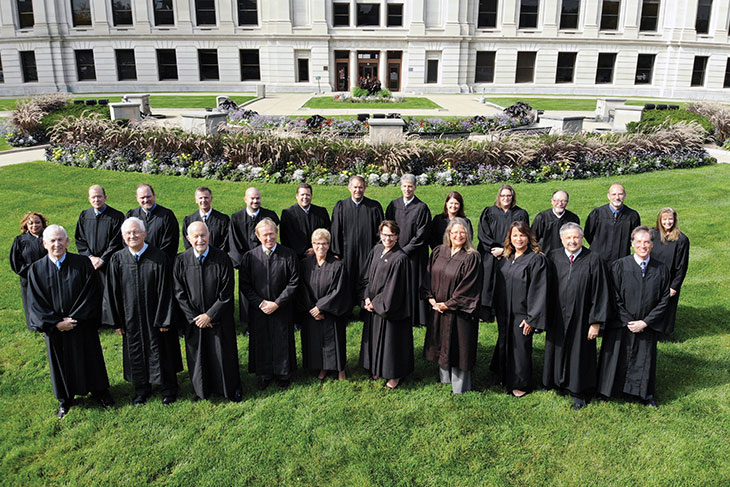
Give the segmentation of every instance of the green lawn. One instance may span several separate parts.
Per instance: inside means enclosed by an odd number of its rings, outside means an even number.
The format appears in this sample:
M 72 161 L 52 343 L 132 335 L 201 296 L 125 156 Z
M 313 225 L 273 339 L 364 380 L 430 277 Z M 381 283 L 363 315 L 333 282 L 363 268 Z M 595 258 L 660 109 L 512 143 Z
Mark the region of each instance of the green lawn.
M 158 108 L 212 108 L 216 106 L 216 97 L 212 95 L 181 95 L 177 96 L 169 95 L 153 95 L 150 96 L 150 104 L 152 109 Z M 95 99 L 106 98 L 113 102 L 117 102 L 121 101 L 121 95 L 91 95 L 82 94 L 78 95 L 72 95 L 72 99 Z M 16 105 L 17 99 L 0 99 L 0 110 L 14 110 Z M 255 98 L 253 95 L 235 95 L 231 98 L 239 104 L 244 103 Z
M 121 339 L 106 330 L 101 337 L 117 407 L 111 411 L 100 410 L 92 400 L 82 400 L 62 421 L 56 420 L 43 338 L 25 329 L 17 279 L 3 258 L 0 279 L 0 477 L 2 485 L 140 486 L 243 485 L 361 486 L 604 485 L 729 485 L 730 473 L 726 447 L 730 442 L 730 262 L 727 258 L 730 164 L 700 168 L 594 180 L 516 186 L 518 203 L 532 215 L 549 206 L 550 193 L 561 187 L 571 193 L 570 208 L 584 219 L 591 208 L 605 203 L 610 182 L 624 182 L 628 192 L 627 204 L 639 211 L 644 223 L 652 223 L 659 209 L 670 204 L 678 211 L 682 228 L 692 241 L 690 272 L 683 288 L 674 340 L 658 344 L 658 410 L 623 402 L 593 404 L 581 411 L 570 411 L 570 399 L 539 390 L 519 400 L 488 384 L 488 365 L 496 338 L 495 324 L 481 324 L 474 392 L 455 398 L 448 387 L 435 383 L 437 368 L 421 358 L 424 330 L 416 329 L 416 371 L 397 391 L 385 392 L 380 382 L 371 382 L 357 366 L 361 322 L 352 323 L 348 330 L 348 381 L 322 383 L 300 370 L 292 387 L 283 393 L 274 387 L 259 393 L 246 369 L 248 340 L 239 332 L 238 341 L 245 397 L 239 405 L 219 400 L 194 403 L 187 371 L 179 375 L 182 400 L 163 408 L 157 395 L 143 407 L 131 407 L 132 387 L 122 379 Z M 246 184 L 71 168 L 39 162 L 0 168 L 0 189 L 7 214 L 0 224 L 0 244 L 6 256 L 22 215 L 29 210 L 41 211 L 73 232 L 79 212 L 87 207 L 86 188 L 94 182 L 106 186 L 110 205 L 125 210 L 134 206 L 134 187 L 142 181 L 154 185 L 160 203 L 173 209 L 180 220 L 194 210 L 193 189 L 203 183 L 213 188 L 215 207 L 229 214 L 241 208 Z M 476 224 L 482 208 L 493 203 L 497 185 L 457 188 L 465 197 L 468 216 Z M 278 211 L 294 203 L 295 186 L 261 185 L 264 206 Z M 345 187 L 315 187 L 314 202 L 331 209 L 336 200 L 349 196 Z M 442 208 L 444 195 L 453 188 L 423 186 L 417 193 L 435 212 Z M 398 187 L 368 188 L 368 195 L 384 203 L 399 195 Z M 541 375 L 544 339 L 540 334 L 535 341 L 535 379 Z
M 528 103 L 535 109 L 556 111 L 593 111 L 596 107 L 596 98 L 551 98 L 529 97 L 523 97 L 516 95 L 506 97 L 498 96 L 488 96 L 485 100 L 503 107 L 510 106 L 518 101 L 522 101 Z M 675 104 L 683 107 L 689 104 L 688 102 L 681 102 L 662 100 L 638 99 L 634 100 L 630 99 L 625 103 L 628 105 L 643 105 L 647 103 L 654 103 Z
M 302 106 L 315 109 L 361 109 L 366 110 L 370 108 L 416 109 L 437 109 L 441 107 L 429 99 L 422 97 L 409 97 L 398 103 L 351 103 L 334 101 L 331 96 L 312 97 Z

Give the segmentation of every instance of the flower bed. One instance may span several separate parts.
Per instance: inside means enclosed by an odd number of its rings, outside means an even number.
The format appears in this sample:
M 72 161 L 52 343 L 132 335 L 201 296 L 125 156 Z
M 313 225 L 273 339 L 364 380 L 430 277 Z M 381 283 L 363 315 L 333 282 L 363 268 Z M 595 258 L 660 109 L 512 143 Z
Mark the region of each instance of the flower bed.
M 649 134 L 546 136 L 527 138 L 504 138 L 497 141 L 437 140 L 430 141 L 410 140 L 400 144 L 373 146 L 362 141 L 323 137 L 309 138 L 282 137 L 265 134 L 221 134 L 201 136 L 173 129 L 134 127 L 121 127 L 106 119 L 64 119 L 54 129 L 47 159 L 60 164 L 83 167 L 241 181 L 266 181 L 283 183 L 344 184 L 352 174 L 363 174 L 371 185 L 396 185 L 401 174 L 408 172 L 417 175 L 420 184 L 466 185 L 501 182 L 534 182 L 632 174 L 665 169 L 697 167 L 715 162 L 702 148 L 703 130 L 695 124 L 681 124 Z

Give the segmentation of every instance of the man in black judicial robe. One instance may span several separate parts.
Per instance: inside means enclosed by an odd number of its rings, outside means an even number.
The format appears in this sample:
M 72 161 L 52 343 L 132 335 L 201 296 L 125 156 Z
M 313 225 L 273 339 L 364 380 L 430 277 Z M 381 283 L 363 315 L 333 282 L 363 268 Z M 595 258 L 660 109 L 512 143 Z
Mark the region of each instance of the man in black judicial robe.
M 547 255 L 552 249 L 563 249 L 559 232 L 562 226 L 568 223 L 580 224 L 580 218 L 574 213 L 566 209 L 569 199 L 568 192 L 561 190 L 553 192 L 551 203 L 553 208 L 542 211 L 536 215 L 531 226 L 540 247 L 541 251 Z
M 399 245 L 401 250 L 408 256 L 410 267 L 410 281 L 412 285 L 409 289 L 409 299 L 413 326 L 425 326 L 429 319 L 430 306 L 426 300 L 421 299 L 419 291 L 422 280 L 426 278 L 426 268 L 428 263 L 429 253 L 428 241 L 429 235 L 429 226 L 431 222 L 431 212 L 427 205 L 415 196 L 416 180 L 412 174 L 406 174 L 401 177 L 401 190 L 404 196 L 391 201 L 386 210 L 386 219 L 396 221 L 400 229 Z
M 154 190 L 149 184 L 140 184 L 136 191 L 136 197 L 140 206 L 127 212 L 126 217 L 137 217 L 144 223 L 147 236 L 145 241 L 167 255 L 172 263 L 178 251 L 180 231 L 178 221 L 172 210 L 157 204 Z
M 234 269 L 227 254 L 209 244 L 210 233 L 203 222 L 193 222 L 187 229 L 187 239 L 193 246 L 176 257 L 173 273 L 175 298 L 184 316 L 184 334 L 186 346 L 186 356 L 190 378 L 197 399 L 207 399 L 212 392 L 236 402 L 241 401 L 241 388 L 234 316 Z
M 245 193 L 244 199 L 246 207 L 232 215 L 229 229 L 228 242 L 229 255 L 235 268 L 240 270 L 244 254 L 261 244 L 255 233 L 256 226 L 263 218 L 269 218 L 278 226 L 279 219 L 275 212 L 261 207 L 261 192 L 256 187 L 249 187 Z M 242 322 L 246 322 L 248 318 L 248 303 L 239 280 L 239 317 Z
M 100 271 L 103 277 L 105 273 L 105 263 L 109 261 L 112 255 L 123 247 L 123 242 L 121 236 L 121 225 L 124 220 L 124 214 L 106 204 L 107 196 L 103 187 L 99 185 L 94 185 L 89 188 L 88 197 L 92 207 L 81 212 L 76 227 L 75 240 L 78 253 L 88 257 L 95 269 Z
M 626 194 L 625 187 L 620 184 L 614 184 L 609 188 L 608 197 L 610 203 L 592 210 L 586 221 L 584 232 L 586 241 L 590 243 L 592 251 L 597 253 L 607 264 L 630 254 L 631 244 L 631 231 L 641 224 L 639 213 L 623 204 Z
M 379 241 L 378 227 L 384 219 L 384 213 L 380 203 L 364 196 L 366 188 L 366 181 L 360 176 L 352 176 L 349 181 L 348 187 L 351 197 L 338 201 L 333 210 L 331 232 L 332 238 L 331 251 L 344 262 L 346 273 L 355 284 L 367 269 L 366 264 L 370 251 Z M 351 307 L 358 303 L 357 292 L 357 285 L 350 286 L 352 299 Z
M 131 382 L 135 390 L 134 406 L 144 404 L 151 394 L 153 384 L 159 385 L 164 405 L 175 402 L 178 390 L 176 373 L 182 370 L 182 361 L 177 333 L 171 329 L 173 324 L 173 300 L 172 265 L 165 254 L 145 241 L 146 234 L 143 222 L 131 216 L 122 224 L 122 235 L 127 247 L 114 254 L 109 264 L 105 297 L 106 304 L 104 322 L 116 329 L 117 333 L 123 337 L 123 362 L 125 379 Z
M 43 241 L 49 255 L 34 262 L 28 272 L 28 303 L 29 329 L 43 333 L 46 342 L 53 392 L 59 402 L 58 417 L 63 419 L 71 406 L 75 395 L 84 395 L 90 392 L 106 409 L 114 403 L 108 391 L 109 383 L 104 359 L 98 333 L 101 315 L 101 282 L 88 258 L 66 252 L 69 242 L 66 231 L 58 225 L 51 225 L 44 230 Z
M 596 338 L 607 319 L 609 304 L 609 286 L 602 259 L 582 245 L 583 235 L 579 224 L 570 222 L 560 229 L 563 247 L 553 250 L 547 255 L 550 268 L 548 310 L 543 377 L 543 386 L 569 392 L 573 398 L 573 410 L 585 407 L 587 399 L 595 392 L 597 384 L 597 357 Z
M 291 374 L 296 368 L 296 357 L 294 335 L 294 316 L 297 288 L 299 280 L 299 264 L 295 254 L 292 250 L 276 243 L 278 232 L 273 220 L 267 218 L 258 223 L 255 230 L 261 244 L 245 254 L 239 270 L 240 288 L 248 301 L 249 345 L 249 372 L 256 374 L 260 391 L 265 389 L 275 377 L 281 389 L 290 386 Z
M 208 229 L 210 235 L 209 240 L 209 245 L 227 252 L 228 250 L 228 237 L 230 222 L 230 218 L 226 215 L 212 208 L 211 204 L 213 200 L 212 191 L 206 187 L 200 187 L 195 190 L 195 200 L 198 205 L 199 210 L 190 215 L 186 216 L 183 221 L 182 232 L 184 248 L 189 249 L 191 245 L 187 238 L 186 232 L 191 223 L 198 221 L 205 223 Z
M 657 343 L 658 338 L 665 332 L 665 315 L 670 295 L 670 272 L 664 264 L 651 257 L 652 242 L 649 228 L 640 225 L 633 232 L 631 240 L 635 253 L 613 262 L 610 267 L 610 274 L 615 312 L 605 327 L 600 355 L 598 392 L 605 397 L 614 397 L 622 393 L 640 399 L 648 406 L 655 407 Z
M 484 209 L 481 214 L 478 226 L 478 244 L 477 248 L 482 257 L 483 277 L 480 318 L 486 322 L 494 321 L 494 298 L 497 261 L 504 251 L 504 244 L 509 226 L 516 221 L 523 221 L 529 225 L 529 216 L 527 211 L 517 206 L 515 190 L 509 185 L 504 185 L 499 188 L 495 204 Z
M 376 245 L 370 252 L 367 264 L 368 266 L 359 286 L 362 298 L 361 308 L 369 313 L 364 317 L 360 356 L 360 363 L 369 373 L 373 379 L 386 378 L 385 388 L 394 389 L 398 387 L 402 379 L 414 370 L 414 349 L 410 299 L 411 289 L 409 260 L 398 244 L 399 227 L 392 221 L 384 221 L 381 227 L 381 239 L 383 243 Z
M 322 228 L 329 230 L 330 226 L 330 220 L 327 210 L 323 207 L 311 204 L 312 196 L 312 189 L 311 185 L 304 183 L 298 186 L 296 195 L 297 203 L 282 211 L 280 228 L 282 245 L 294 250 L 298 258 L 302 259 L 311 248 L 311 236 L 315 229 Z

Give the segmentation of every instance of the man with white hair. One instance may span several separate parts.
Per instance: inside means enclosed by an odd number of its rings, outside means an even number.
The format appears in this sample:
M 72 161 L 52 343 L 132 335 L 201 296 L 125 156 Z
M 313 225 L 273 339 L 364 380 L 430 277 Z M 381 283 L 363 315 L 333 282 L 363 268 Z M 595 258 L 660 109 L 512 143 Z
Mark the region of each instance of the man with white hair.
M 426 300 L 420 298 L 419 291 L 421 281 L 426 278 L 426 270 L 429 254 L 428 239 L 431 220 L 431 213 L 427 205 L 415 196 L 417 183 L 414 174 L 404 174 L 401 178 L 401 184 L 402 198 L 396 198 L 388 206 L 385 213 L 386 220 L 395 220 L 400 229 L 399 244 L 403 252 L 408 256 L 410 265 L 408 294 L 410 301 L 411 318 L 414 326 L 424 326 L 427 322 L 431 308 Z
M 104 322 L 116 329 L 117 333 L 123 337 L 123 359 L 125 379 L 131 382 L 135 390 L 134 405 L 145 404 L 152 391 L 152 384 L 159 385 L 164 405 L 175 402 L 178 390 L 176 373 L 182 370 L 182 361 L 177 333 L 172 329 L 173 319 L 172 264 L 161 250 L 145 242 L 146 232 L 144 221 L 131 216 L 125 220 L 121 228 L 123 240 L 127 246 L 113 255 L 109 264 L 105 297 Z
M 29 328 L 44 334 L 46 343 L 54 395 L 59 402 L 57 417 L 62 418 L 67 414 L 75 396 L 90 393 L 105 408 L 110 408 L 114 401 L 109 393 L 109 383 L 104 359 L 98 333 L 101 315 L 101 282 L 91 262 L 87 257 L 67 252 L 69 238 L 65 229 L 58 225 L 49 225 L 43 233 L 43 244 L 49 255 L 31 264 L 29 272 Z
M 553 193 L 551 201 L 552 207 L 537 214 L 534 219 L 531 226 L 541 250 L 546 256 L 552 249 L 559 249 L 563 248 L 561 241 L 560 231 L 563 226 L 570 222 L 580 225 L 580 218 L 574 213 L 567 209 L 569 198 L 569 194 L 563 190 L 558 190 Z

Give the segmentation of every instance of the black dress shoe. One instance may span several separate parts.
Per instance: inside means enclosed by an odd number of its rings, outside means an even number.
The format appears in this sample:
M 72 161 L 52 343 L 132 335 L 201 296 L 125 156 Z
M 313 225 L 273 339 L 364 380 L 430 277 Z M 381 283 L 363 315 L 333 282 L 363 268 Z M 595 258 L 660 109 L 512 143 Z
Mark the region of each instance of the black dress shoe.
M 165 405 L 170 405 L 176 402 L 177 398 L 176 396 L 164 396 L 162 399 L 162 404 Z
M 113 397 L 107 392 L 103 394 L 95 395 L 94 398 L 104 409 L 110 409 L 115 403 Z
M 137 406 L 145 404 L 148 398 L 148 395 L 142 394 L 136 396 L 135 397 L 132 402 L 133 405 Z
M 658 409 L 658 405 L 653 397 L 654 396 L 649 396 L 647 400 L 644 401 L 644 404 L 648 407 Z
M 240 389 L 236 389 L 234 393 L 232 398 L 230 400 L 233 402 L 241 402 L 242 398 L 242 390 Z
M 57 413 L 57 417 L 60 419 L 62 419 L 68 412 L 70 408 L 70 406 L 64 405 L 60 405 Z
M 271 379 L 267 379 L 259 377 L 257 381 L 257 386 L 258 390 L 264 390 L 270 385 L 271 381 Z
M 198 402 L 203 400 L 204 399 L 199 396 L 195 395 L 193 399 L 193 402 Z
M 276 381 L 278 382 L 277 383 L 279 387 L 279 388 L 285 390 L 289 388 L 291 384 L 291 381 L 288 379 L 280 379 Z

